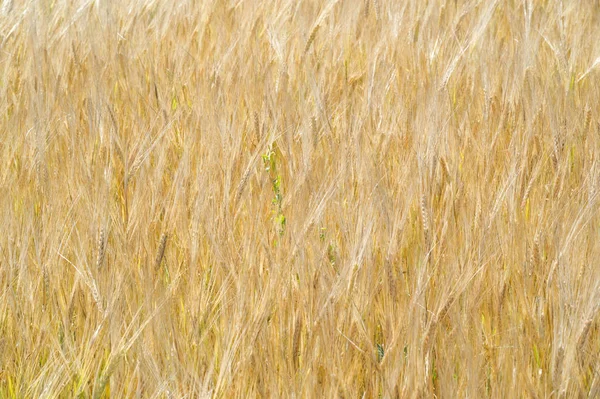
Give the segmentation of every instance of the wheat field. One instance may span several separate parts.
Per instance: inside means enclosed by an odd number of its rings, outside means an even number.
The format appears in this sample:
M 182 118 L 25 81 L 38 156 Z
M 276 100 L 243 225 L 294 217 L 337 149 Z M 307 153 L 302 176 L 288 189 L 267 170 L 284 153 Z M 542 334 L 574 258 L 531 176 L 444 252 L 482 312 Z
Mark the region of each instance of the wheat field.
M 401 1 L 317 0 L 122 0 L 1 0 L 0 15 L 0 398 L 600 398 L 600 40 L 600 5 L 599 1 L 463 0 Z

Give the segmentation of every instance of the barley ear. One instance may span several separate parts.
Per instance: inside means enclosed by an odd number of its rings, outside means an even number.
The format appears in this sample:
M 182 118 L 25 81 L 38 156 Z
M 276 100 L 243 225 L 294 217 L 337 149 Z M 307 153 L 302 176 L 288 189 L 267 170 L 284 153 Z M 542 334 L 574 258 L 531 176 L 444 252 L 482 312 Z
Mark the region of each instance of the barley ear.
M 155 268 L 157 271 L 160 267 L 163 259 L 166 246 L 167 240 L 168 237 L 166 233 L 162 233 L 159 246 L 155 260 Z
M 315 38 L 320 26 L 318 25 L 316 25 L 311 31 L 311 32 L 307 41 L 304 49 L 303 54 L 306 54 L 310 48 L 315 39 Z
M 584 122 L 583 133 L 585 136 L 588 132 L 591 124 L 591 109 L 589 105 L 586 105 L 585 110 Z
M 584 324 L 581 332 L 578 337 L 577 342 L 576 348 L 578 353 L 581 353 L 584 347 L 589 334 L 589 332 L 593 322 L 593 319 L 587 319 Z
M 104 262 L 106 247 L 106 233 L 104 228 L 101 228 L 98 235 L 97 244 L 97 253 L 96 264 L 97 270 L 101 268 Z
M 292 346 L 292 352 L 294 369 L 299 369 L 300 346 L 301 337 L 303 325 L 302 318 L 299 314 L 295 324 Z
M 430 241 L 430 225 L 425 195 L 421 195 L 420 204 L 420 209 L 422 221 L 422 225 L 425 239 L 426 246 L 429 247 Z
M 560 387 L 562 379 L 564 359 L 565 352 L 563 347 L 561 345 L 558 349 L 554 362 L 553 379 L 554 386 L 558 389 Z

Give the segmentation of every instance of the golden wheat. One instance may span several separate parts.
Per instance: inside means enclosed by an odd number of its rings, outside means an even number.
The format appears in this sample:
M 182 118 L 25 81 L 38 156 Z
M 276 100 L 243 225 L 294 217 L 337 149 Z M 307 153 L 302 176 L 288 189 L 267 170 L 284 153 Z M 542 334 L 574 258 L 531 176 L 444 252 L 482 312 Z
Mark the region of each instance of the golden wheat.
M 152 1 L 0 0 L 0 287 L 0 398 L 119 397 L 292 397 L 315 398 L 598 397 L 600 390 L 600 216 L 598 212 L 600 173 L 600 43 L 600 5 L 597 1 L 461 0 Z

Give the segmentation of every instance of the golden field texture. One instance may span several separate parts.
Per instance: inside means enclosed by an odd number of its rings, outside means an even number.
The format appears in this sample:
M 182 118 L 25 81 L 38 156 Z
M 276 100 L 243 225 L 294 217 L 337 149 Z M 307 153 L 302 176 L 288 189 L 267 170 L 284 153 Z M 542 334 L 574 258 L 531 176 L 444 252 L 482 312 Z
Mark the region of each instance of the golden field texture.
M 0 17 L 0 398 L 201 398 L 293 397 L 298 398 L 579 398 L 600 396 L 600 124 L 600 6 L 598 1 L 459 0 L 301 1 L 1 0 Z

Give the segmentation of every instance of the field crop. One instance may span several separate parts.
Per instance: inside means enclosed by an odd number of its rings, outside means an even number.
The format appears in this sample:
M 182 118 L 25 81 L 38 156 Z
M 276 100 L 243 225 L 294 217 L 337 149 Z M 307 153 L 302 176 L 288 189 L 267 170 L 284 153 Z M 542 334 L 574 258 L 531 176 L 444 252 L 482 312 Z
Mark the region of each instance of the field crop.
M 600 2 L 593 0 L 377 0 L 181 0 L 0 0 L 0 398 L 271 398 L 598 398 L 600 394 Z

